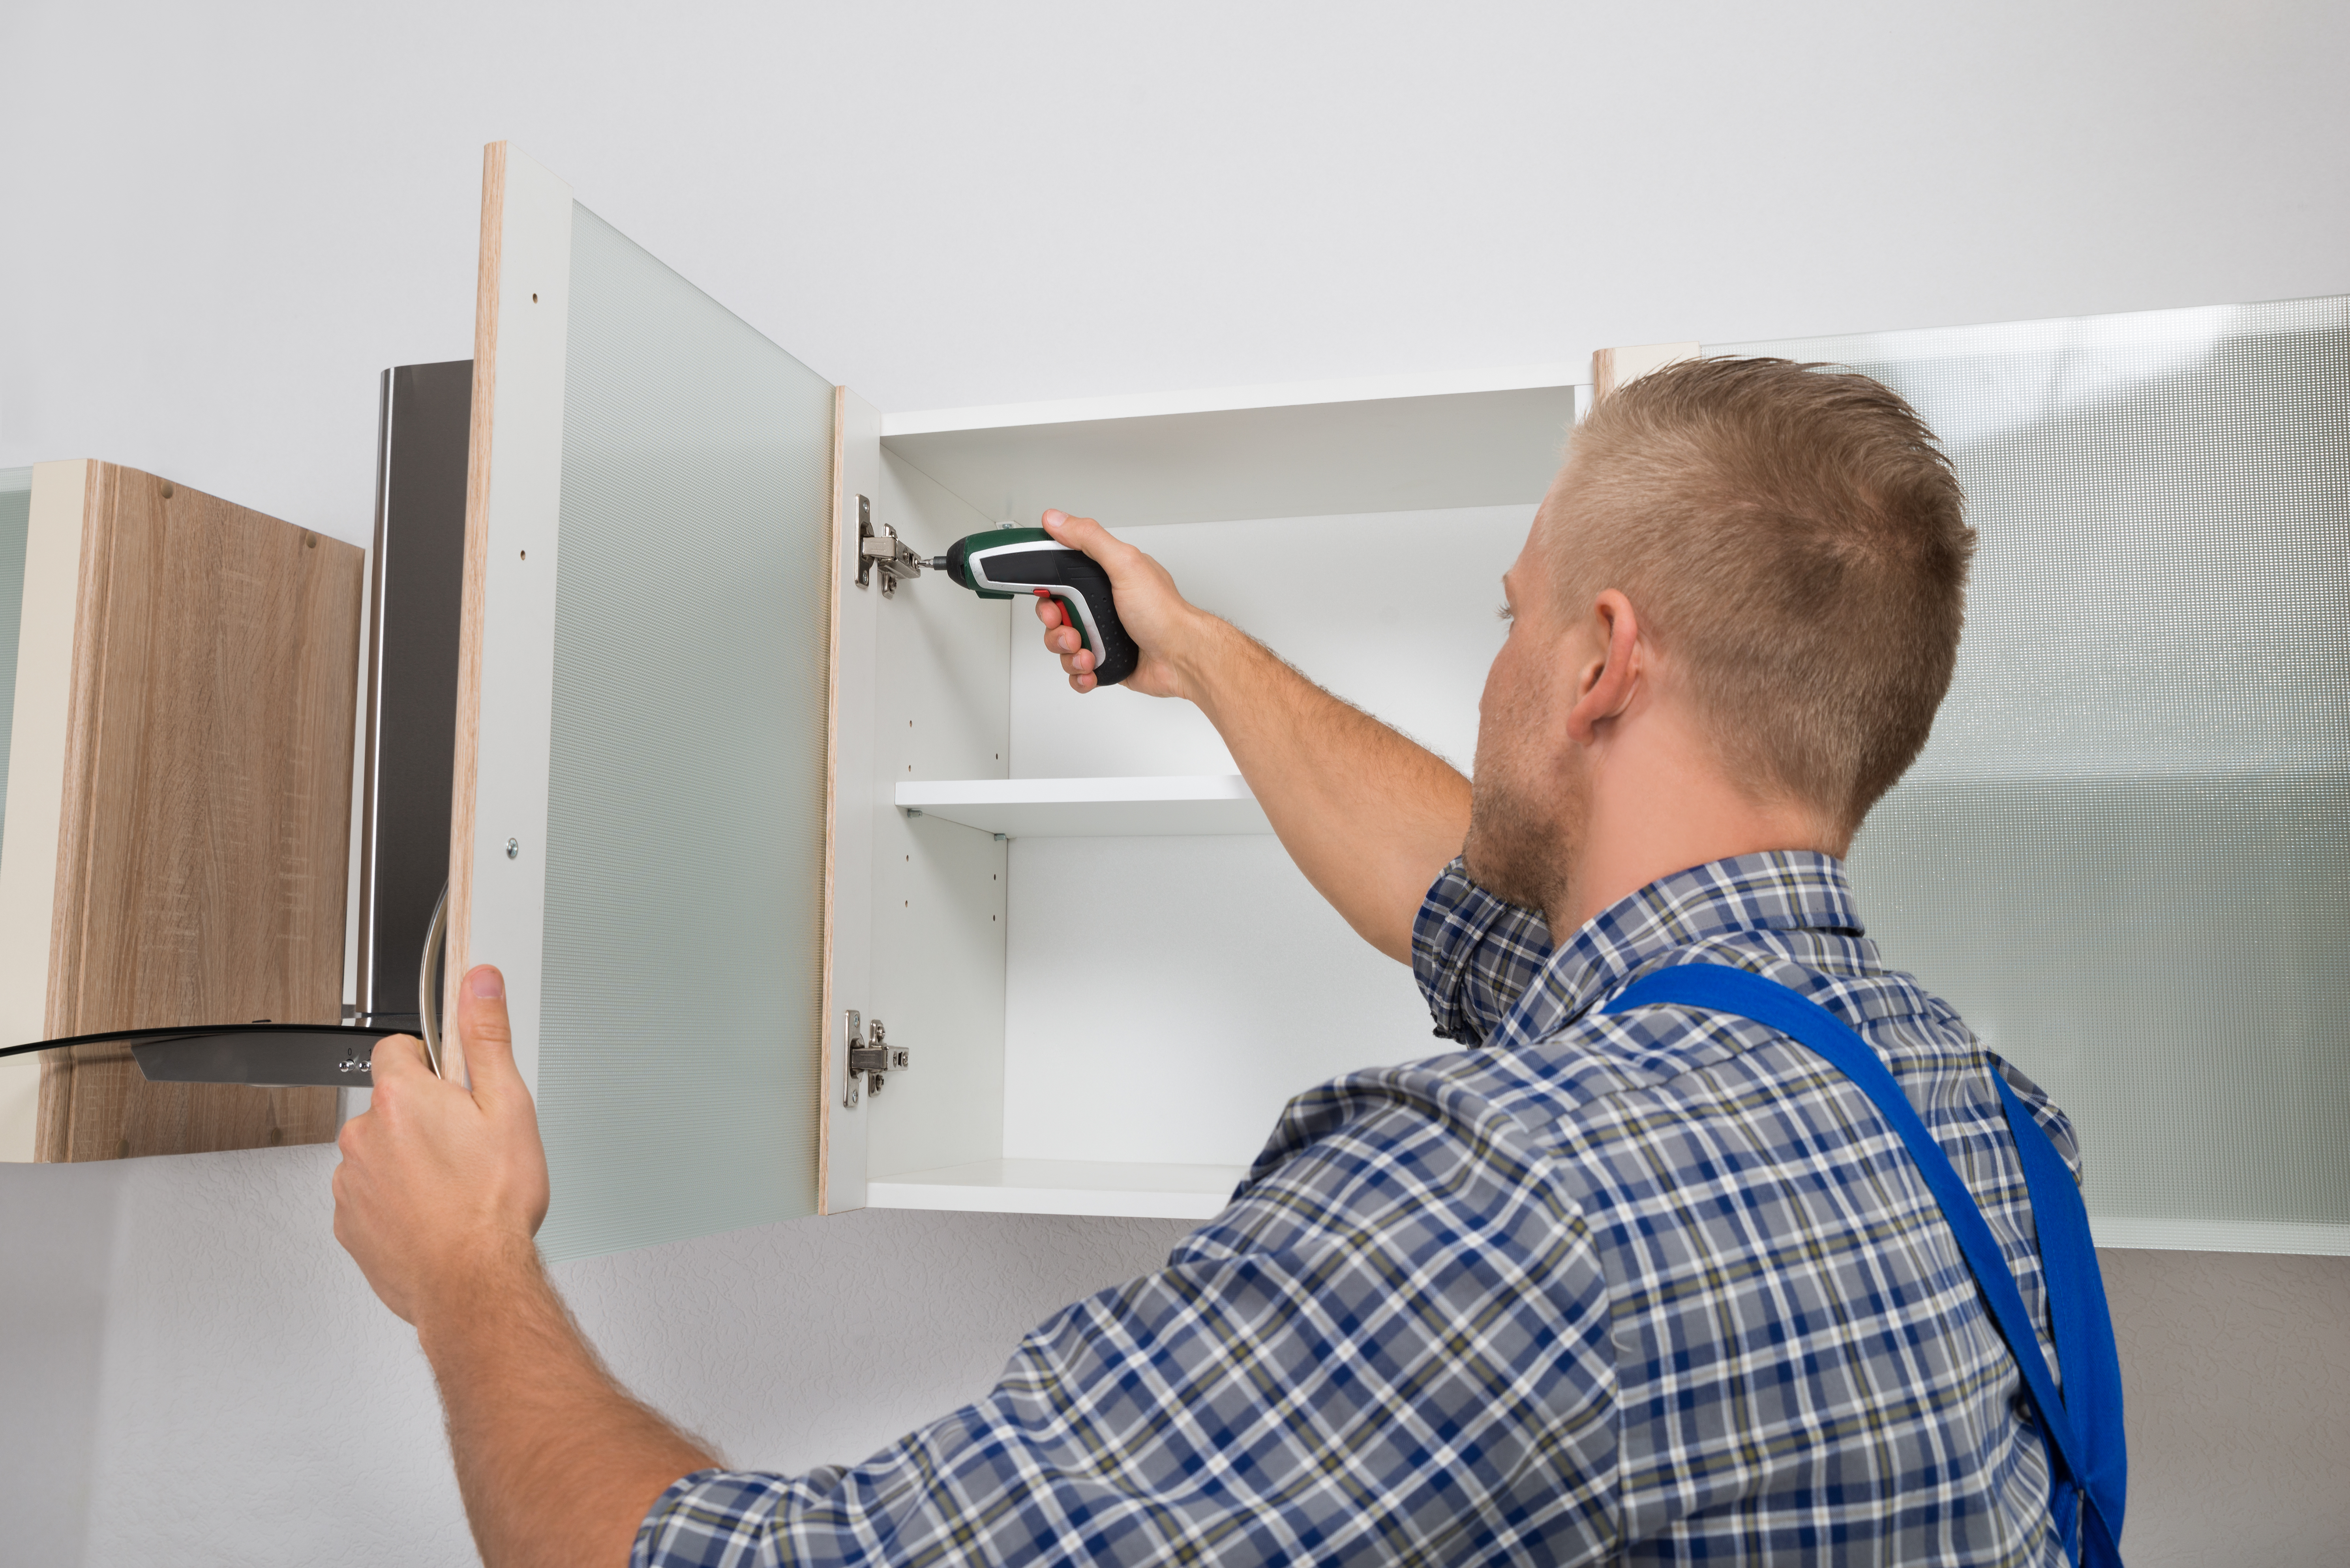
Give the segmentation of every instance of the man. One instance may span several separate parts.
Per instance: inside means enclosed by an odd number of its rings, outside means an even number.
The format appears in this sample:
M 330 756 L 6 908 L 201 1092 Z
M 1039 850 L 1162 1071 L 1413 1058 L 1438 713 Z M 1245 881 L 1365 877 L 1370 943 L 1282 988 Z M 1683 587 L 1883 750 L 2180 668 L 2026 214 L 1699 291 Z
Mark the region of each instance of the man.
M 790 1478 L 731 1470 L 610 1383 L 544 1278 L 530 1242 L 547 1194 L 530 1104 L 512 1064 L 495 971 L 470 974 L 460 1020 L 477 1086 L 468 1095 L 387 1046 L 371 1111 L 345 1129 L 336 1228 L 389 1306 L 413 1323 L 441 1381 L 468 1511 L 491 1564 L 782 1563 L 1583 1563 L 1628 1561 L 2057 1563 L 2046 1459 L 2009 1355 L 1916 1168 L 1851 1081 L 1769 1027 L 1685 1006 L 1603 1009 L 1636 976 L 1688 961 L 1754 970 L 1822 1003 L 1866 1038 L 1979 1200 L 2054 1361 L 2031 1214 L 1993 1075 L 2003 1071 L 2069 1159 L 2063 1116 L 1864 938 L 1840 862 L 1865 815 L 1921 749 L 1954 666 L 1972 536 L 1950 466 L 1910 409 L 1870 379 L 1761 359 L 1672 366 L 1616 392 L 1582 426 L 1505 585 L 1512 628 L 1485 685 L 1474 784 L 1182 599 L 1159 566 L 1090 521 L 1046 513 L 1046 527 L 1104 565 L 1143 658 L 1129 687 L 1196 702 L 1217 725 L 1291 855 L 1362 936 L 1414 970 L 1453 1053 L 1349 1075 L 1295 1100 L 1226 1211 L 1181 1242 L 1162 1272 L 1074 1305 L 1028 1336 L 994 1392 L 853 1468 Z M 1045 640 L 1083 691 L 1091 658 L 1047 604 Z

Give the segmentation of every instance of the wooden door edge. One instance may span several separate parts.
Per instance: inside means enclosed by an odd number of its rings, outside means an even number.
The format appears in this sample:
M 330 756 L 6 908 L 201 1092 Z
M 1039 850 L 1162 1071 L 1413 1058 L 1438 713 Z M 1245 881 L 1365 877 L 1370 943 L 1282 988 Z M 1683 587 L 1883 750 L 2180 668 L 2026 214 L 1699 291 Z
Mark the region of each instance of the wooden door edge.
M 463 1080 L 462 1047 L 454 1042 L 459 989 L 471 949 L 472 921 L 471 893 L 476 808 L 491 480 L 508 143 L 496 140 L 484 146 L 467 463 L 466 512 L 452 784 L 444 971 L 442 981 L 442 1047 L 452 1079 Z
M 1622 386 L 1667 365 L 1699 357 L 1702 348 L 1698 342 L 1675 342 L 1600 348 L 1592 355 L 1593 400 L 1595 404 Z
M 831 515 L 827 539 L 831 564 L 827 601 L 827 668 L 825 837 L 822 890 L 817 1071 L 815 1087 L 817 1126 L 816 1154 L 816 1213 L 831 1213 L 830 1162 L 833 1127 L 828 1089 L 839 1064 L 833 1020 L 837 1002 L 834 971 L 837 936 L 837 832 L 840 716 L 841 596 L 844 590 L 844 535 L 847 530 L 845 440 L 847 387 L 836 385 L 832 390 Z

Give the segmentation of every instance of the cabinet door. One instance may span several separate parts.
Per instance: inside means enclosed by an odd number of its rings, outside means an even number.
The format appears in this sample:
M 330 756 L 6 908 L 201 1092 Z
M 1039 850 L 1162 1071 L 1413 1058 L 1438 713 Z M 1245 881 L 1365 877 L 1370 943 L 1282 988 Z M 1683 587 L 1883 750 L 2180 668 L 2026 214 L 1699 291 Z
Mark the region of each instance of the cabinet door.
M 452 834 L 447 1016 L 467 963 L 495 962 L 504 972 L 518 1061 L 536 1096 L 555 1193 L 541 1244 L 550 1258 L 591 1254 L 811 1213 L 821 1206 L 833 664 L 836 563 L 835 389 L 577 202 L 562 181 L 502 143 L 485 156 Z
M 1925 752 L 1862 830 L 1851 864 L 1861 909 L 1889 959 L 1953 1002 L 1980 1037 L 2048 1088 L 2080 1129 L 2091 1218 L 2101 1246 L 2350 1253 L 2350 968 L 2340 957 L 2350 938 L 2350 638 L 2342 614 L 2350 570 L 2350 299 L 2332 298 L 1706 348 L 1846 365 L 1883 380 L 1915 404 L 1952 455 L 1980 539 L 1956 677 Z

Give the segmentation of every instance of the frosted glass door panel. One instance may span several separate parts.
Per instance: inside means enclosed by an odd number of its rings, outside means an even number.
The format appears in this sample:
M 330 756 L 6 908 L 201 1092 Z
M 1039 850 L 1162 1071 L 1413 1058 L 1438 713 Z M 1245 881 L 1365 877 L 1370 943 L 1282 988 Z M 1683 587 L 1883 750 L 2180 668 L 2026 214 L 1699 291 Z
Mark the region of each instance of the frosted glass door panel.
M 585 208 L 574 206 L 563 427 L 539 1084 L 555 1201 L 541 1241 L 550 1257 L 578 1256 L 807 1214 L 815 1210 L 826 813 L 832 387 Z
M 2088 1201 L 2102 1244 L 2350 1252 L 2350 301 L 2333 299 L 1951 330 L 1707 348 L 1851 365 L 1903 392 L 1944 439 L 1964 483 L 1981 544 L 1956 682 L 1924 756 L 1865 828 L 1852 863 L 1863 913 L 1890 959 L 1957 1004 L 1984 1041 L 2047 1086 L 2080 1126 Z

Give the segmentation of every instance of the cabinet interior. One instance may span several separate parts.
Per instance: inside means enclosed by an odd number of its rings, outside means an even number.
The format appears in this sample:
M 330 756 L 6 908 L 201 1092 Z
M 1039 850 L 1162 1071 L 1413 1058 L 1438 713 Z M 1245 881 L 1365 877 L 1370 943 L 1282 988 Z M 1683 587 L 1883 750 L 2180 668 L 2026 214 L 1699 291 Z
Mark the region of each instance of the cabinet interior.
M 1437 1050 L 1409 971 L 1362 943 L 1288 860 L 1214 731 L 1194 707 L 1120 690 L 1070 691 L 1027 607 L 982 601 L 932 573 L 877 606 L 874 1009 L 918 1060 L 869 1105 L 867 1202 L 878 1206 L 1205 1217 L 1219 1210 L 1292 1096 L 1337 1074 Z M 1097 516 L 1166 564 L 1189 598 L 1260 639 L 1317 681 L 1468 768 L 1485 669 L 1501 639 L 1500 586 L 1556 463 L 1578 389 L 1565 386 L 1007 425 L 893 439 L 884 422 L 874 514 L 929 556 L 995 520 L 984 495 L 999 488 L 1025 524 L 1046 504 Z M 1371 510 L 1366 453 L 1418 472 L 1398 493 L 1436 504 Z M 1142 505 L 1133 473 L 1180 470 L 1180 481 Z M 1461 431 L 1483 420 L 1482 452 L 1461 454 Z M 1295 462 L 1271 462 L 1284 435 L 1301 442 Z M 955 479 L 962 495 L 917 464 L 924 461 Z M 1128 525 L 1121 500 L 1150 520 Z

